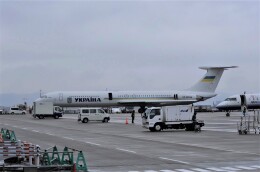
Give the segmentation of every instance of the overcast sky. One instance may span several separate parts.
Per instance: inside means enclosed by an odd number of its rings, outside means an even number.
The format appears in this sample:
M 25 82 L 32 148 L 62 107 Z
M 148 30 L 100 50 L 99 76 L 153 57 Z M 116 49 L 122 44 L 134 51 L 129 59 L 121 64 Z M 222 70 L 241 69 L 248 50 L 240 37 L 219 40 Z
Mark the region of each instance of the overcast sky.
M 27 94 L 39 92 L 40 89 L 46 92 L 61 90 L 67 91 L 122 90 L 179 90 L 191 87 L 206 72 L 197 68 L 201 66 L 219 66 L 236 65 L 240 68 L 225 71 L 216 92 L 220 94 L 238 94 L 244 91 L 252 93 L 260 92 L 260 1 L 166 1 L 162 2 L 150 1 L 97 1 L 15 1 L 1 0 L 0 6 L 0 94 Z

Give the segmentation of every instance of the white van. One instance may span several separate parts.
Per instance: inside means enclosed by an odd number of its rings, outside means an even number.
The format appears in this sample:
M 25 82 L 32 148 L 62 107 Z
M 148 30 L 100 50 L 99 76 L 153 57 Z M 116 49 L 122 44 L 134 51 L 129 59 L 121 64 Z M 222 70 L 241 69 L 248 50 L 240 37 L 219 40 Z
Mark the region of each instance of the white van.
M 11 107 L 9 111 L 9 114 L 26 114 L 26 111 L 25 110 L 21 110 L 21 109 L 15 107 Z
M 89 121 L 98 121 L 107 122 L 111 119 L 110 118 L 109 114 L 105 113 L 105 111 L 103 109 L 99 108 L 80 108 L 79 110 L 78 121 L 81 121 L 83 123 L 87 123 Z

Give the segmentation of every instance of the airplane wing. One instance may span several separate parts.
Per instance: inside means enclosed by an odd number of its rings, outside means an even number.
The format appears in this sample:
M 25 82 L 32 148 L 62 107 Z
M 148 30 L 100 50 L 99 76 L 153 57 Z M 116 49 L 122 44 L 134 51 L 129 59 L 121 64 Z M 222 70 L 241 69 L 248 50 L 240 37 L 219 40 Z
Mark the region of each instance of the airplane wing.
M 133 99 L 127 99 L 129 100 L 124 100 L 118 101 L 119 106 L 120 105 L 131 106 L 162 106 L 166 104 L 170 104 L 169 103 L 173 105 L 184 105 L 191 104 L 195 102 L 197 102 L 197 100 L 152 100 L 142 99 L 144 100 L 140 99 L 139 100 Z

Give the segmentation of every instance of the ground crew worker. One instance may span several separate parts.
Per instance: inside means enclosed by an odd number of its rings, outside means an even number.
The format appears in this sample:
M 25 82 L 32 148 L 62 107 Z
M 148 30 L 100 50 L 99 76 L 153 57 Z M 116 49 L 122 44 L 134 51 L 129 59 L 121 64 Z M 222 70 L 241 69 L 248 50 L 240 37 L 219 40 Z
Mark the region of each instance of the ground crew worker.
M 135 110 L 133 110 L 131 115 L 132 121 L 132 123 L 134 123 L 135 115 Z
M 192 121 L 196 121 L 196 116 L 197 112 L 194 112 L 194 115 L 192 117 Z

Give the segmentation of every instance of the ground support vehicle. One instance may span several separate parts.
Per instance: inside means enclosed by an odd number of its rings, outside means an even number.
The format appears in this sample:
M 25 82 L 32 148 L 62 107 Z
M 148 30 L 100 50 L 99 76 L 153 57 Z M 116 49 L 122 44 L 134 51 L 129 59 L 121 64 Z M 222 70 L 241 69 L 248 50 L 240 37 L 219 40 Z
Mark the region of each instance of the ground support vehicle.
M 237 124 L 237 128 L 238 132 L 240 135 L 245 134 L 251 133 L 260 134 L 260 110 L 256 110 L 251 112 L 242 113 L 241 119 Z
M 107 123 L 110 119 L 110 115 L 106 113 L 103 109 L 99 108 L 80 108 L 79 111 L 78 117 L 78 121 L 81 121 L 83 123 L 88 123 L 90 121 L 102 121 L 103 123 Z
M 56 119 L 57 119 L 63 115 L 63 111 L 62 111 L 61 107 L 57 106 L 53 106 L 53 103 L 51 102 L 34 102 L 33 109 L 33 116 L 34 118 L 39 117 L 37 118 L 42 119 L 46 117 L 52 117 Z
M 196 112 L 194 111 L 194 107 L 191 105 L 188 105 L 184 106 L 173 106 L 157 107 L 153 107 L 146 109 L 146 110 L 142 117 L 142 121 L 143 127 L 150 130 L 151 131 L 160 131 L 166 129 L 186 129 L 186 131 L 200 131 L 202 126 L 204 126 L 204 121 L 196 119 Z

